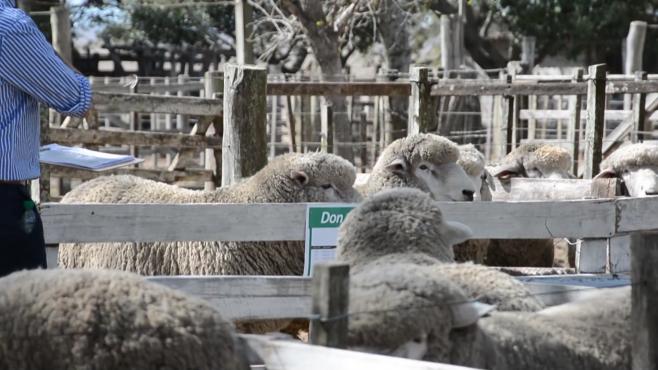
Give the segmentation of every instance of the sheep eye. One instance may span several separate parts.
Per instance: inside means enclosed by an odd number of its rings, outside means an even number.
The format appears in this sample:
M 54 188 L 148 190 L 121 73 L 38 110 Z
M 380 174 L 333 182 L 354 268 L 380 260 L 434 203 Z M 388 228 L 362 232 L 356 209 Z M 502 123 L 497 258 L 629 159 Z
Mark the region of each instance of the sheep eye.
M 423 164 L 419 166 L 419 169 L 424 170 L 424 171 L 429 169 L 428 166 L 427 166 Z
M 321 185 L 322 188 L 326 190 L 331 189 L 332 187 L 332 185 L 330 184 L 325 184 Z

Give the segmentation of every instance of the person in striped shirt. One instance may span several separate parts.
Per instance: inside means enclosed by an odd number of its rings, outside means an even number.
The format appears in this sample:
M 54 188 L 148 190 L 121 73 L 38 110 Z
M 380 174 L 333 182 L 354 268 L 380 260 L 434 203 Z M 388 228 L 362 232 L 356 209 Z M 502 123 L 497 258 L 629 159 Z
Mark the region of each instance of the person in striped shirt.
M 29 16 L 21 10 L 16 8 L 15 0 L 0 0 L 0 277 L 17 270 L 46 267 L 45 245 L 41 220 L 28 191 L 29 180 L 38 178 L 40 171 L 39 163 L 40 125 L 39 102 L 47 105 L 65 115 L 82 117 L 91 109 L 91 88 L 87 79 L 76 72 L 60 58 Z

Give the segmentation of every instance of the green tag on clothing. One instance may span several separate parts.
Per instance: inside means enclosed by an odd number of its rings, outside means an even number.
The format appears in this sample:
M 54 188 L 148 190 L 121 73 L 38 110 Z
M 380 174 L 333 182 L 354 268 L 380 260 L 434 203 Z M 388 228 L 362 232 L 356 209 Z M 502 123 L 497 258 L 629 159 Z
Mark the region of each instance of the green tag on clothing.
M 27 200 L 23 201 L 23 206 L 24 210 L 31 210 L 35 208 L 35 203 L 31 200 Z

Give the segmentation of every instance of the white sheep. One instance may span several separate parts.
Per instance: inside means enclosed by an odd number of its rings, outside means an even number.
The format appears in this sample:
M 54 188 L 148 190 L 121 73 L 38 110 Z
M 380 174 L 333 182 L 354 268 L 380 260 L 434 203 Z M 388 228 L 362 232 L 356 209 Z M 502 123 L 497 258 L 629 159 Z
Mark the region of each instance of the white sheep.
M 618 149 L 600 164 L 601 171 L 595 178 L 611 178 L 616 177 L 622 179 L 629 195 L 633 197 L 642 197 L 650 195 L 658 195 L 658 145 L 647 143 L 637 143 L 623 146 Z
M 89 369 L 249 369 L 244 350 L 234 335 L 231 325 L 222 319 L 219 313 L 205 302 L 184 295 L 130 273 L 110 271 L 58 270 L 32 270 L 15 273 L 0 279 L 0 369 L 64 369 L 68 368 Z
M 473 144 L 459 145 L 459 152 L 460 156 L 457 162 L 464 170 L 473 183 L 477 190 L 475 194 L 475 200 L 486 201 L 490 201 L 492 197 L 489 184 L 491 182 L 490 175 L 485 167 L 485 157 Z M 463 262 L 471 261 L 480 264 L 484 263 L 487 255 L 488 247 L 490 243 L 490 239 L 472 239 L 453 246 L 456 262 Z
M 542 308 L 542 304 L 519 282 L 511 276 L 484 266 L 467 263 L 455 264 L 452 245 L 462 242 L 472 235 L 469 228 L 464 225 L 454 222 L 445 221 L 437 203 L 432 200 L 428 194 L 416 189 L 400 188 L 380 192 L 367 199 L 348 214 L 339 231 L 337 258 L 350 264 L 351 270 L 355 273 L 368 269 L 371 264 L 391 265 L 404 262 L 420 266 L 432 266 L 433 275 L 450 277 L 469 297 L 481 299 L 484 303 L 495 304 L 502 310 L 536 311 Z
M 332 154 L 311 153 L 307 154 L 289 154 L 277 157 L 254 175 L 232 186 L 210 191 L 194 191 L 129 175 L 96 178 L 75 188 L 62 199 L 62 203 L 273 203 L 300 202 L 354 202 L 360 198 L 352 186 L 355 178 L 355 167 L 345 160 Z M 104 268 L 124 270 L 146 275 L 301 275 L 304 263 L 304 242 L 218 242 L 105 243 L 61 244 L 59 252 L 59 264 L 66 268 Z
M 513 177 L 562 179 L 573 178 L 569 171 L 571 166 L 571 156 L 566 149 L 547 144 L 526 143 L 521 145 L 512 151 L 497 165 L 493 165 L 488 169 L 490 174 L 504 182 L 508 181 Z M 507 239 L 493 239 L 489 245 L 486 258 L 486 264 L 493 266 L 524 267 L 552 267 L 554 262 L 556 245 L 562 246 L 563 239 Z
M 351 349 L 421 360 L 433 361 L 493 370 L 516 369 L 592 369 L 617 369 L 630 368 L 630 288 L 607 289 L 596 296 L 580 301 L 556 306 L 537 312 L 492 312 L 492 307 L 473 300 L 450 276 L 433 274 L 432 267 L 397 261 L 389 264 L 375 263 L 351 276 L 350 289 L 350 317 L 348 341 Z
M 371 173 L 362 189 L 363 195 L 369 196 L 383 189 L 398 187 L 411 187 L 420 189 L 432 195 L 436 200 L 449 201 L 469 201 L 473 200 L 476 189 L 462 168 L 456 163 L 459 158 L 459 150 L 456 144 L 445 138 L 434 134 L 417 134 L 396 140 L 384 149 L 373 168 Z

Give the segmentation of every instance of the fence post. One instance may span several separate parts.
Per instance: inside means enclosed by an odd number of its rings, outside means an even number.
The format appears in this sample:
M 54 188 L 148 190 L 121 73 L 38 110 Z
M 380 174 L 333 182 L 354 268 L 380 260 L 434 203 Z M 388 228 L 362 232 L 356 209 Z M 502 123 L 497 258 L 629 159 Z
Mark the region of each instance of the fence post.
M 532 75 L 532 70 L 534 66 L 535 56 L 535 52 L 536 38 L 533 36 L 522 36 L 522 43 L 521 62 L 527 66 L 528 73 Z
M 508 115 L 507 138 L 507 154 L 516 147 L 521 140 L 518 136 L 519 122 L 519 118 L 521 106 L 521 96 L 510 96 L 508 103 L 512 107 L 508 106 Z M 512 84 L 516 77 L 517 72 L 513 62 L 509 62 L 508 65 L 508 82 Z
M 515 107 L 515 100 L 514 96 L 507 95 L 504 98 L 506 102 L 505 116 L 506 128 L 505 154 L 509 154 L 513 150 L 514 146 L 513 139 L 513 134 L 515 127 L 514 117 Z M 505 76 L 505 81 L 509 86 L 512 82 L 512 76 L 509 74 Z
M 599 171 L 599 166 L 602 159 L 602 146 L 604 127 L 604 118 L 606 95 L 605 96 L 606 74 L 606 64 L 597 64 L 589 67 L 589 74 L 587 94 L 587 115 L 584 150 L 585 148 L 584 179 L 592 179 Z
M 222 174 L 221 185 L 225 186 L 235 183 L 243 177 L 251 176 L 267 164 L 267 136 L 266 132 L 267 110 L 266 98 L 267 72 L 263 67 L 240 65 L 226 64 L 224 74 L 223 122 L 222 159 Z
M 365 173 L 367 168 L 368 149 L 367 146 L 367 118 L 365 112 L 361 112 L 359 122 L 359 145 L 361 146 L 360 151 L 361 168 L 361 172 Z
M 629 31 L 625 40 L 624 53 L 623 70 L 624 74 L 630 75 L 638 71 L 642 70 L 643 66 L 642 62 L 647 29 L 647 23 L 643 21 L 632 21 L 629 27 Z M 627 110 L 631 109 L 631 104 L 630 95 L 626 94 L 624 96 L 624 109 Z
M 270 160 L 276 156 L 276 138 L 277 122 L 278 100 L 278 96 L 271 96 L 272 108 L 270 119 L 270 146 L 269 150 Z
M 429 128 L 434 127 L 435 112 L 432 108 L 433 104 L 433 99 L 431 95 L 431 84 L 429 78 L 431 69 L 427 67 L 412 67 L 410 71 L 411 95 L 409 106 L 408 128 L 407 135 L 410 135 L 427 132 Z
M 349 264 L 332 262 L 328 263 L 317 264 L 313 267 L 312 288 L 312 313 L 316 318 L 310 321 L 310 344 L 339 348 L 346 348 L 347 342 L 349 294 Z
M 54 6 L 50 8 L 51 14 L 50 23 L 51 21 L 52 35 L 52 41 L 53 47 L 58 53 L 64 61 L 72 64 L 72 47 L 70 23 L 71 22 L 69 10 L 63 5 L 58 6 Z
M 327 100 L 323 97 L 321 101 L 321 151 L 328 153 L 334 153 L 333 136 L 333 124 L 332 107 Z
M 646 134 L 649 130 L 649 126 L 646 119 L 646 111 L 645 107 L 646 103 L 646 94 L 642 93 L 634 95 L 633 102 L 633 109 L 634 133 L 631 137 L 632 142 L 642 141 L 651 136 Z M 647 72 L 641 71 L 635 71 L 635 81 L 647 81 Z
M 236 0 L 234 5 L 235 19 L 236 52 L 237 64 L 254 64 L 254 59 L 252 45 L 248 39 L 250 36 L 252 27 L 251 23 L 252 19 L 252 9 L 247 0 Z
M 631 348 L 632 370 L 644 369 L 653 370 L 658 369 L 658 311 L 656 307 L 658 303 L 658 271 L 654 268 L 658 261 L 658 233 L 653 232 L 649 233 L 636 233 L 631 235 L 631 270 L 632 292 L 631 325 L 632 339 Z
M 216 158 L 221 158 L 221 149 L 205 148 L 204 169 L 213 171 L 213 181 L 207 182 L 204 183 L 204 190 L 214 190 L 216 186 L 221 185 L 221 163 L 216 163 Z M 205 73 L 204 78 L 205 99 L 214 99 L 223 92 L 223 72 L 211 71 Z M 219 117 L 215 117 L 212 124 L 209 125 L 207 131 L 205 132 L 205 136 L 215 136 L 219 130 L 216 130 L 220 124 Z M 219 154 L 215 152 L 219 150 Z
M 570 117 L 568 137 L 573 143 L 573 148 L 572 155 L 573 161 L 572 170 L 574 175 L 578 175 L 578 170 L 579 150 L 581 133 L 580 131 L 581 123 L 582 95 L 573 95 L 570 100 Z M 573 73 L 572 78 L 572 82 L 577 83 L 582 82 L 584 70 L 581 68 L 577 68 Z

